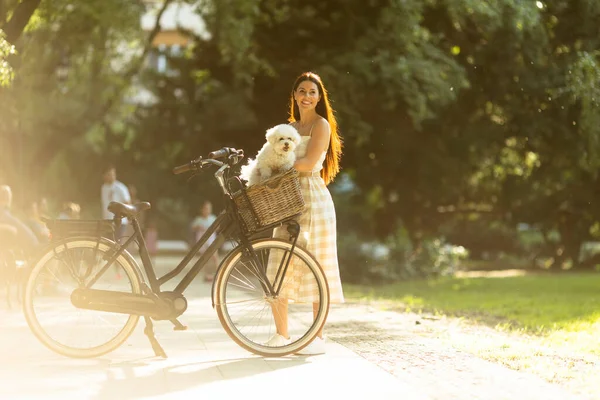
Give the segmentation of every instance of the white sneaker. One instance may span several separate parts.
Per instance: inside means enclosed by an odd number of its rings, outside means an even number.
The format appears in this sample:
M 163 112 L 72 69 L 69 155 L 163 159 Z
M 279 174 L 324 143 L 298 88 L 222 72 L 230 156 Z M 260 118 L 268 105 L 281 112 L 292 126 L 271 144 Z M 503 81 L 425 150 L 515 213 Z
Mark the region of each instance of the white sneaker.
M 326 350 L 325 340 L 319 337 L 316 337 L 311 343 L 301 350 L 296 353 L 296 354 L 303 355 L 314 355 L 323 354 L 327 351 Z
M 265 346 L 274 347 L 281 347 L 289 344 L 292 341 L 289 339 L 287 339 L 283 336 L 277 333 L 276 333 L 264 344 Z

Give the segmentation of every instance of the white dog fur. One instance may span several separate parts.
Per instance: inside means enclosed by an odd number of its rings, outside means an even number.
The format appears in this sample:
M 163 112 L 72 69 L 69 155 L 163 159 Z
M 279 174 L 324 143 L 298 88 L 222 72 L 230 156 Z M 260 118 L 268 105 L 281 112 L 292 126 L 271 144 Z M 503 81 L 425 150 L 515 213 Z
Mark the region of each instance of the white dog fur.
M 266 135 L 267 141 L 257 155 L 255 159 L 249 159 L 247 164 L 241 167 L 241 178 L 247 181 L 249 186 L 254 185 L 263 181 L 278 173 L 284 172 L 292 168 L 296 159 L 295 150 L 301 141 L 301 137 L 295 128 L 287 124 L 281 124 L 267 130 Z

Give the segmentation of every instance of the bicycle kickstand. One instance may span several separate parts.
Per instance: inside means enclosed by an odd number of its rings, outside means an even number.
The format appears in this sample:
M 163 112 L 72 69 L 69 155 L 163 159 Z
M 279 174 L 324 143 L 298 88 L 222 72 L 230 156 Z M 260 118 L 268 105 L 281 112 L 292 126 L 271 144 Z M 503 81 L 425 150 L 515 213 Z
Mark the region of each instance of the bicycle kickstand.
M 171 319 L 170 321 L 174 326 L 173 330 L 174 329 L 176 331 L 184 331 L 188 329 L 188 326 L 182 324 L 179 320 L 175 319 Z
M 154 334 L 153 324 L 150 317 L 145 316 L 144 318 L 146 323 L 146 326 L 144 330 L 145 335 L 147 336 L 149 340 L 155 355 L 164 358 L 168 358 L 164 350 L 159 343 L 156 338 Z

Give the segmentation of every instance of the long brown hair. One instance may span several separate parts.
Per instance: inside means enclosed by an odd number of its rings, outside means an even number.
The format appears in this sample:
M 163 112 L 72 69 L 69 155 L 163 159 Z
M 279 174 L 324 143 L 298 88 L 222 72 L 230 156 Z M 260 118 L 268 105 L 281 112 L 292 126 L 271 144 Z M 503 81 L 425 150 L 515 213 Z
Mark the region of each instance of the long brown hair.
M 288 119 L 289 122 L 295 122 L 300 115 L 299 109 L 294 99 L 294 94 L 301 82 L 310 81 L 317 85 L 321 97 L 316 106 L 316 110 L 317 114 L 327 119 L 331 130 L 330 141 L 325 160 L 325 164 L 320 174 L 327 185 L 334 180 L 340 169 L 339 165 L 342 152 L 342 139 L 339 133 L 336 119 L 332 108 L 330 104 L 327 91 L 324 86 L 321 79 L 317 74 L 310 72 L 305 72 L 298 77 L 294 83 L 290 99 L 290 116 Z

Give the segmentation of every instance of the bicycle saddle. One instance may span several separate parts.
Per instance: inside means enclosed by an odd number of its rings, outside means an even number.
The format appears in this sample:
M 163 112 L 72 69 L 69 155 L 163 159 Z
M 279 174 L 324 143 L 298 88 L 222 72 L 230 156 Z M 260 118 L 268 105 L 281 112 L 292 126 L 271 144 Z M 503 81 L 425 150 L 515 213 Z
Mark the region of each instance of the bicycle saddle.
M 107 208 L 108 210 L 116 215 L 120 215 L 129 217 L 133 217 L 139 213 L 151 208 L 151 204 L 148 202 L 142 202 L 131 205 L 112 201 L 114 202 L 110 202 Z

